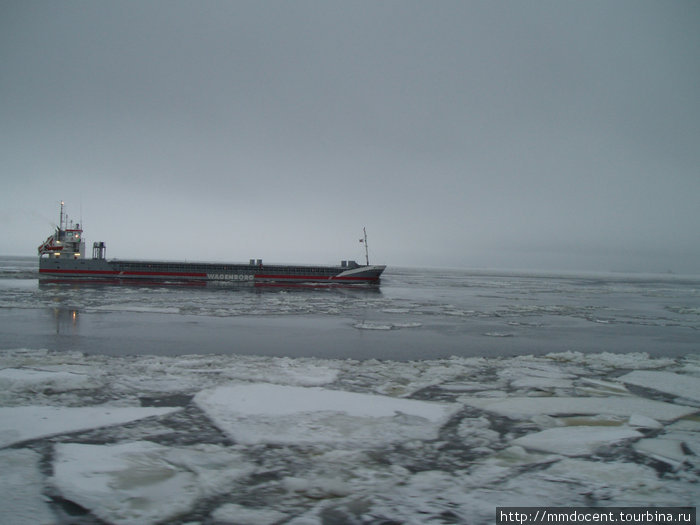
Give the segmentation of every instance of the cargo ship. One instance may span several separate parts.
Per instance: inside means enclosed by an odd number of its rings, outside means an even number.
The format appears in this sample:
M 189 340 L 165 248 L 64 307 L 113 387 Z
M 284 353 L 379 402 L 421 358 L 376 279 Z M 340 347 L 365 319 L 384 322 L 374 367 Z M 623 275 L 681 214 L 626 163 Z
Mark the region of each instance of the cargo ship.
M 85 244 L 81 225 L 68 220 L 61 201 L 59 223 L 54 232 L 38 248 L 40 278 L 66 278 L 124 280 L 138 280 L 156 282 L 190 282 L 195 283 L 218 282 L 264 284 L 283 283 L 364 284 L 377 285 L 386 265 L 370 265 L 366 229 L 360 242 L 364 243 L 366 264 L 362 265 L 352 260 L 342 260 L 339 265 L 310 265 L 264 264 L 261 259 L 250 259 L 248 263 L 212 263 L 107 259 L 105 242 L 93 242 L 92 258 L 85 258 Z

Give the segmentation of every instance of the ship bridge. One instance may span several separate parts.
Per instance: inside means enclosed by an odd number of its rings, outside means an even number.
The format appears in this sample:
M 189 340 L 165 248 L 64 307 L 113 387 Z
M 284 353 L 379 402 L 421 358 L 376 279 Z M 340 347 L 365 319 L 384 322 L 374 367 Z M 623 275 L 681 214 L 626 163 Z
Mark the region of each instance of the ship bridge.
M 49 236 L 38 248 L 38 253 L 40 257 L 46 255 L 52 258 L 64 258 L 76 259 L 83 258 L 85 251 L 85 244 L 82 237 L 83 230 L 79 224 L 73 224 L 68 218 L 64 211 L 64 202 L 61 202 L 59 225 L 53 235 Z

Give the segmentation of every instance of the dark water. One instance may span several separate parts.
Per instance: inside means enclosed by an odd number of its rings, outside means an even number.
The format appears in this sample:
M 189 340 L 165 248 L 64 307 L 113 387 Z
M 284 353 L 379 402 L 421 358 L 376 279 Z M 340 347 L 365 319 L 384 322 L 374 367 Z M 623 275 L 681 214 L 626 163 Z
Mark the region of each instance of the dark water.
M 87 353 L 173 355 L 195 353 L 238 353 L 273 356 L 399 359 L 426 359 L 456 356 L 538 355 L 561 351 L 600 352 L 647 352 L 653 355 L 682 355 L 696 350 L 700 332 L 700 279 L 670 276 L 602 275 L 541 275 L 450 270 L 388 268 L 379 288 L 254 287 L 250 285 L 158 286 L 41 282 L 36 279 L 34 259 L 0 259 L 0 346 L 80 350 Z

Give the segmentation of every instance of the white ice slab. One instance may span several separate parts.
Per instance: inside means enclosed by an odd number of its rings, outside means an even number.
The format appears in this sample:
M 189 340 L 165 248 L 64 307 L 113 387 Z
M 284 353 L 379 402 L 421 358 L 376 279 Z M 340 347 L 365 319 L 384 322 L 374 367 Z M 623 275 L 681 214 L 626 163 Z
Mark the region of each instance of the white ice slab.
M 392 329 L 393 325 L 390 323 L 382 323 L 362 321 L 355 324 L 353 326 L 358 329 L 367 330 L 383 330 L 387 331 Z
M 60 434 L 125 423 L 143 418 L 167 414 L 180 409 L 171 407 L 117 407 L 106 405 L 77 407 L 34 406 L 0 407 L 0 448 L 23 441 Z
M 675 365 L 675 360 L 672 358 L 651 358 L 648 353 L 643 352 L 622 354 L 606 352 L 591 354 L 587 353 L 567 351 L 559 353 L 550 353 L 546 357 L 557 362 L 569 363 L 583 365 L 593 370 L 630 369 L 656 369 Z
M 577 491 L 605 500 L 630 501 L 646 501 L 647 505 L 652 501 L 663 501 L 663 497 L 658 497 L 659 490 L 663 488 L 663 483 L 654 469 L 644 465 L 617 461 L 613 462 L 593 461 L 577 458 L 567 458 L 553 464 L 539 473 L 540 477 L 550 482 L 578 487 Z
M 648 417 L 637 414 L 634 414 L 630 416 L 628 423 L 631 427 L 657 429 L 663 428 L 663 425 L 656 420 Z
M 676 439 L 660 438 L 654 438 L 650 439 L 644 439 L 634 444 L 634 449 L 641 453 L 668 464 L 675 468 L 679 467 L 688 457 L 684 452 L 682 448 L 682 441 Z
M 628 427 L 575 426 L 573 427 L 562 427 L 552 428 L 531 434 L 515 439 L 511 443 L 529 450 L 573 456 L 589 455 L 602 446 L 613 444 L 628 439 L 641 438 L 642 434 Z
M 526 377 L 512 380 L 510 384 L 512 388 L 523 389 L 551 390 L 559 388 L 572 388 L 573 384 L 572 380 L 552 377 L 538 377 Z
M 514 419 L 527 419 L 540 414 L 553 415 L 582 414 L 600 414 L 626 416 L 638 414 L 663 422 L 671 421 L 697 412 L 698 408 L 690 407 L 634 397 L 526 397 L 492 398 L 460 397 L 459 401 L 470 406 L 476 407 Z
M 227 378 L 239 380 L 246 382 L 273 382 L 277 384 L 285 384 L 295 386 L 321 386 L 332 382 L 336 380 L 339 372 L 337 368 L 310 363 L 306 360 L 283 358 L 272 358 L 262 362 L 258 359 L 249 358 L 245 361 L 242 357 L 241 362 L 222 370 L 222 375 Z
M 164 522 L 186 512 L 201 498 L 229 491 L 236 480 L 252 472 L 253 468 L 237 453 L 218 446 L 210 445 L 183 448 L 167 447 L 149 442 L 138 441 L 112 445 L 56 444 L 53 483 L 64 497 L 90 510 L 101 519 L 116 525 L 143 525 Z
M 274 525 L 283 521 L 289 515 L 270 509 L 266 509 L 246 507 L 236 504 L 225 504 L 215 510 L 212 514 L 212 518 L 218 522 L 240 525 Z
M 607 396 L 614 395 L 618 396 L 623 395 L 630 395 L 630 393 L 622 383 L 613 382 L 590 378 L 582 377 L 578 379 L 576 386 L 576 392 L 580 395 L 584 395 Z
M 265 384 L 251 384 L 221 387 L 201 392 L 193 399 L 212 419 L 218 427 L 226 432 L 235 440 L 242 443 L 359 442 L 383 443 L 397 440 L 428 439 L 435 438 L 441 425 L 458 409 L 459 405 L 395 398 L 386 396 L 330 390 L 316 387 L 307 388 Z
M 40 456 L 34 451 L 27 449 L 10 450 L 0 450 L 0 522 L 15 525 L 50 525 L 56 521 L 42 493 L 44 480 L 39 468 Z
M 38 369 L 26 368 L 5 368 L 0 371 L 0 389 L 17 391 L 20 390 L 32 390 L 49 388 L 55 391 L 66 391 L 89 387 L 91 383 L 90 377 L 84 374 L 79 374 L 67 371 L 50 371 Z
M 549 362 L 544 362 L 530 356 L 526 357 L 519 357 L 513 358 L 509 365 L 505 365 L 498 372 L 499 377 L 511 380 L 515 380 L 532 377 L 559 379 L 574 379 L 576 376 L 564 370 L 561 366 L 553 364 Z
M 499 433 L 491 429 L 489 421 L 485 416 L 480 418 L 463 418 L 457 429 L 458 436 L 470 447 L 485 447 L 499 442 L 500 438 Z
M 686 375 L 663 371 L 643 371 L 637 370 L 618 378 L 625 383 L 648 388 L 676 396 L 700 402 L 700 377 Z

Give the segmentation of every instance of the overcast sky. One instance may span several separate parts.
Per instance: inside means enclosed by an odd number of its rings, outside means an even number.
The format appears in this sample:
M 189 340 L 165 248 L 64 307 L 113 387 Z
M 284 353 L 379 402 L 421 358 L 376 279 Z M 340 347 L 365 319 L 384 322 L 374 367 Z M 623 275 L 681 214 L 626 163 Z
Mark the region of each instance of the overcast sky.
M 106 241 L 108 257 L 203 260 L 332 263 L 348 258 L 362 260 L 361 227 L 368 227 L 371 261 L 390 265 L 700 273 L 700 3 L 696 1 L 370 1 L 0 1 L 0 221 L 4 234 L 0 254 L 33 255 L 58 221 L 58 202 L 63 199 L 73 220 L 83 220 L 87 242 Z

